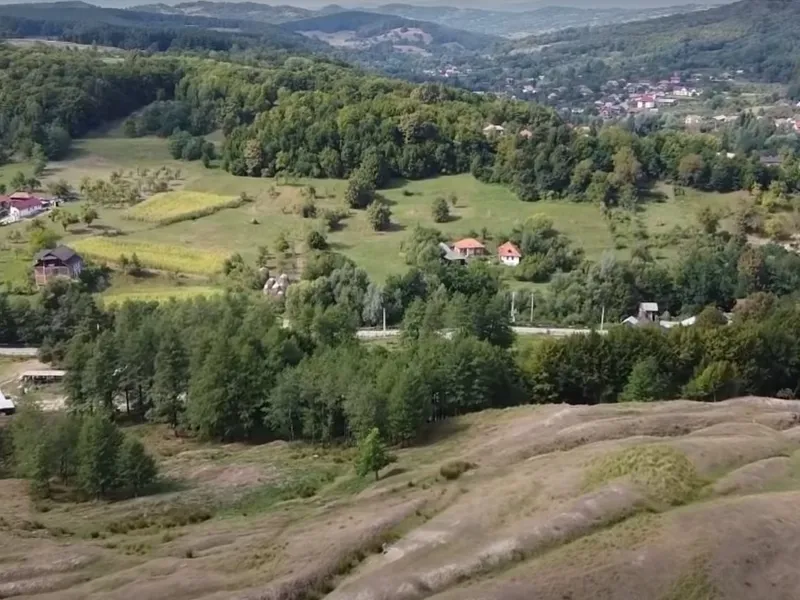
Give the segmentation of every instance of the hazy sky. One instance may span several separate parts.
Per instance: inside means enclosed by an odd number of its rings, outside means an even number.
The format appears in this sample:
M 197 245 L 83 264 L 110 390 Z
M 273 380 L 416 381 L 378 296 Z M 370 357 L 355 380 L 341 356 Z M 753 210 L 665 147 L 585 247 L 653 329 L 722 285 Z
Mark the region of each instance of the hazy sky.
M 339 4 L 346 7 L 367 6 L 375 6 L 388 3 L 404 3 L 422 6 L 456 6 L 468 8 L 482 8 L 498 10 L 521 10 L 532 9 L 544 6 L 563 6 L 587 8 L 612 7 L 637 8 L 650 8 L 691 4 L 724 4 L 735 0 L 338 0 L 278 0 L 273 0 L 264 4 L 279 5 L 288 5 L 315 8 L 330 4 Z M 140 4 L 160 2 L 167 4 L 176 4 L 187 0 L 84 0 L 89 3 L 104 6 L 124 7 Z M 52 1 L 58 0 L 0 0 L 0 4 Z

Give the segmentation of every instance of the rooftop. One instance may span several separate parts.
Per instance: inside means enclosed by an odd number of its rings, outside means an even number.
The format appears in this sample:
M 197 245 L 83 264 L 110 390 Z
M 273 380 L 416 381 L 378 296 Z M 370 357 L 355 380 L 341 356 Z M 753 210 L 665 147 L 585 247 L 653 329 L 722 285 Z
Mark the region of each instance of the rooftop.
M 485 249 L 485 247 L 482 243 L 477 240 L 473 238 L 466 238 L 456 242 L 453 246 L 456 250 L 479 249 Z
M 517 246 L 511 242 L 507 242 L 498 247 L 498 253 L 500 256 L 513 257 L 521 258 L 521 253 Z

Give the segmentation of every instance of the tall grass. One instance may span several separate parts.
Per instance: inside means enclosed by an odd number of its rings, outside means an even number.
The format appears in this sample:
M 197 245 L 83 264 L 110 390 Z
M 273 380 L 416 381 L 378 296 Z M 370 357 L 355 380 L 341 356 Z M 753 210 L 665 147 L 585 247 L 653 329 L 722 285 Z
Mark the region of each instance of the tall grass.
M 122 254 L 129 258 L 135 253 L 143 267 L 160 270 L 210 275 L 219 272 L 228 254 L 222 251 L 191 248 L 173 245 L 95 236 L 76 241 L 72 245 L 77 252 L 91 258 L 112 263 L 118 262 Z
M 161 225 L 166 225 L 182 221 L 195 219 L 207 216 L 226 208 L 235 208 L 242 205 L 246 200 L 240 197 L 234 198 L 213 194 L 183 190 L 181 191 L 173 191 L 156 194 L 126 211 L 125 218 Z

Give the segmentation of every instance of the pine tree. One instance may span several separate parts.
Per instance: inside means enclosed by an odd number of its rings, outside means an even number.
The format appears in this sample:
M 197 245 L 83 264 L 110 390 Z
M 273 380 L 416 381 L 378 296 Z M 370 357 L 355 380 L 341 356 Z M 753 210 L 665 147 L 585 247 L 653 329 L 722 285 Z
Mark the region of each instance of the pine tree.
M 108 415 L 96 413 L 86 417 L 82 425 L 78 445 L 78 481 L 81 488 L 88 494 L 95 497 L 102 497 L 115 488 L 118 482 L 117 473 L 118 459 L 122 436 L 118 428 Z
M 121 485 L 131 490 L 135 497 L 144 488 L 154 482 L 157 476 L 157 467 L 154 459 L 147 453 L 141 441 L 132 437 L 127 437 L 122 444 L 119 457 L 119 477 Z
M 155 360 L 155 373 L 152 393 L 155 404 L 152 413 L 156 420 L 167 423 L 176 431 L 180 422 L 184 408 L 183 396 L 186 392 L 188 375 L 188 357 L 176 330 L 170 326 L 163 332 Z
M 186 407 L 187 425 L 202 438 L 225 438 L 227 431 L 227 409 L 230 402 L 229 385 L 233 363 L 232 350 L 227 336 L 221 335 L 215 337 L 209 350 L 199 368 L 192 370 Z
M 50 446 L 45 439 L 37 445 L 34 452 L 30 484 L 30 490 L 32 495 L 37 498 L 46 498 L 50 496 L 50 480 L 52 473 L 52 455 Z
M 635 363 L 620 398 L 621 401 L 638 402 L 646 402 L 665 399 L 668 393 L 668 383 L 659 366 L 658 360 L 652 355 Z
M 86 363 L 83 375 L 83 390 L 86 397 L 92 402 L 95 407 L 99 406 L 111 412 L 118 386 L 119 374 L 117 370 L 117 352 L 115 340 L 110 331 L 105 331 L 96 340 L 90 357 Z
M 385 446 L 380 435 L 380 431 L 374 427 L 360 443 L 356 467 L 359 475 L 363 476 L 371 472 L 375 474 L 376 482 L 379 477 L 379 471 L 390 463 L 390 458 Z

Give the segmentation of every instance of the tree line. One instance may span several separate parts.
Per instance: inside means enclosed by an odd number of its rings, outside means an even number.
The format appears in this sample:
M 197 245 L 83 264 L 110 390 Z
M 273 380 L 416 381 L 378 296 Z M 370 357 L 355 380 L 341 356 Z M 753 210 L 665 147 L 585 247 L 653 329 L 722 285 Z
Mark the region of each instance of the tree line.
M 597 334 L 545 340 L 521 356 L 520 361 L 532 398 L 539 402 L 564 402 L 584 404 L 624 401 L 647 401 L 683 398 L 707 401 L 717 401 L 739 395 L 753 395 L 793 398 L 800 392 L 800 348 L 797 341 L 800 330 L 800 313 L 793 301 L 781 302 L 770 294 L 760 293 L 750 297 L 735 311 L 732 325 L 716 308 L 703 311 L 694 326 L 676 328 L 666 331 L 656 325 L 640 328 L 616 327 L 603 336 Z

